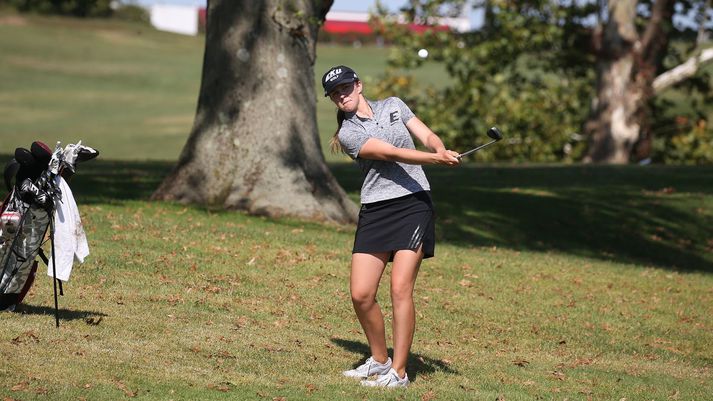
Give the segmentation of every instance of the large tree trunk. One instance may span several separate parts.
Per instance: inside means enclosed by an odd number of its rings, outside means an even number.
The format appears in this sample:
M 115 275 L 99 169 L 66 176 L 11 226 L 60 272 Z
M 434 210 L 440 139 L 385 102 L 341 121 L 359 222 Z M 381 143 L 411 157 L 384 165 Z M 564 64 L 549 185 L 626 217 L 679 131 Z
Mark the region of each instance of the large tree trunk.
M 636 146 L 637 158 L 643 158 L 648 155 L 651 139 L 650 134 L 648 105 L 654 94 L 652 86 L 662 57 L 665 53 L 668 45 L 668 33 L 673 11 L 673 0 L 658 0 L 652 5 L 651 16 L 644 33 L 640 35 L 636 30 L 637 0 L 608 0 L 608 18 L 596 44 L 598 54 L 597 71 L 597 95 L 592 107 L 592 112 L 584 127 L 584 132 L 589 140 L 589 147 L 585 162 L 624 164 L 629 161 Z
M 207 28 L 202 80 L 196 115 L 192 131 L 175 168 L 153 195 L 154 199 L 246 210 L 250 213 L 273 216 L 290 216 L 327 221 L 355 222 L 357 208 L 336 181 L 327 167 L 319 143 L 316 122 L 316 102 L 313 65 L 315 60 L 317 31 L 333 1 L 295 0 L 288 2 L 277 0 L 252 1 L 242 0 L 209 0 L 207 11 Z

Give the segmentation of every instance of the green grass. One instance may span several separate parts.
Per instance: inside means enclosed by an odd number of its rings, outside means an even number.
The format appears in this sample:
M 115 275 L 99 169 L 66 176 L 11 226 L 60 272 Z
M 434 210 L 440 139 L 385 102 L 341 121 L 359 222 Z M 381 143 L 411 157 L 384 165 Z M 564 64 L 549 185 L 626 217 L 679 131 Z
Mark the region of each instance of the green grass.
M 406 392 L 365 389 L 338 374 L 366 356 L 368 348 L 349 303 L 348 264 L 354 228 L 287 219 L 273 220 L 238 213 L 147 201 L 149 196 L 170 169 L 190 130 L 200 77 L 202 40 L 160 33 L 138 25 L 101 21 L 81 21 L 0 14 L 0 139 L 0 163 L 4 163 L 15 146 L 28 146 L 30 139 L 67 142 L 81 139 L 103 151 L 99 159 L 80 166 L 72 182 L 92 251 L 83 265 L 77 265 L 60 301 L 61 328 L 54 329 L 51 281 L 42 273 L 18 313 L 0 313 L 0 398 L 10 400 L 224 400 L 493 400 L 499 397 L 509 400 L 706 400 L 713 392 L 713 167 L 467 166 L 455 169 L 428 168 L 438 215 L 436 257 L 423 263 L 415 295 L 419 323 L 408 369 L 413 384 Z M 382 70 L 386 49 L 352 49 L 324 46 L 319 48 L 316 74 L 340 62 L 354 66 L 368 82 Z M 357 198 L 361 176 L 352 164 L 332 163 L 331 169 L 353 200 Z M 326 100 L 318 104 L 323 139 L 331 134 L 333 109 Z M 387 279 L 378 295 L 390 321 Z M 438 84 L 438 70 L 426 68 L 420 81 Z
M 51 145 L 58 140 L 66 143 L 84 139 L 86 143 L 99 149 L 106 158 L 128 160 L 175 160 L 186 142 L 192 126 L 200 85 L 205 37 L 189 37 L 156 31 L 144 25 L 113 21 L 58 18 L 18 15 L 0 8 L 0 53 L 4 56 L 0 68 L 0 133 L 3 148 L 26 146 L 28 138 L 43 140 Z M 315 89 L 321 94 L 320 76 L 331 66 L 339 64 L 349 65 L 359 72 L 368 87 L 385 68 L 389 49 L 366 46 L 358 49 L 331 45 L 320 45 L 315 69 Z M 328 99 L 318 96 L 318 123 L 322 143 L 325 149 L 336 126 L 334 105 Z M 415 75 L 423 85 L 439 85 L 446 79 L 443 70 L 433 64 L 426 64 Z M 327 159 L 336 160 L 341 158 L 326 152 Z
M 712 392 L 713 200 L 710 183 L 712 168 L 558 167 L 467 167 L 456 169 L 429 169 L 439 218 L 437 257 L 424 263 L 416 288 L 418 327 L 408 372 L 414 383 L 406 392 L 365 390 L 338 374 L 365 356 L 368 348 L 349 304 L 348 267 L 353 228 L 291 220 L 272 220 L 243 214 L 145 201 L 172 164 L 166 162 L 94 161 L 82 166 L 73 183 L 90 241 L 91 254 L 86 263 L 77 266 L 61 300 L 61 329 L 54 329 L 50 280 L 40 277 L 19 313 L 0 315 L 0 347 L 5 361 L 0 368 L 0 395 L 14 399 L 177 399 L 333 400 L 338 399 L 494 399 L 500 395 L 509 400 L 554 399 L 705 399 Z M 337 163 L 332 170 L 353 198 L 359 190 L 354 167 Z M 387 279 L 378 297 L 390 320 Z

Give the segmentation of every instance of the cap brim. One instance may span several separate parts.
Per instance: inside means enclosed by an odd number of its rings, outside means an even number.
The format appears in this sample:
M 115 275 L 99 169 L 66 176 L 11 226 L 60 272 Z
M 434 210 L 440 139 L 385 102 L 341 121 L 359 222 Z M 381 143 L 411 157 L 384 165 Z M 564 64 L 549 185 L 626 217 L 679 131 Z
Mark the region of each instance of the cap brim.
M 330 85 L 329 89 L 325 89 L 324 96 L 326 97 L 338 86 L 342 84 L 347 83 L 355 82 L 358 78 L 351 76 L 353 77 L 343 77 L 340 79 L 332 83 L 330 81 Z

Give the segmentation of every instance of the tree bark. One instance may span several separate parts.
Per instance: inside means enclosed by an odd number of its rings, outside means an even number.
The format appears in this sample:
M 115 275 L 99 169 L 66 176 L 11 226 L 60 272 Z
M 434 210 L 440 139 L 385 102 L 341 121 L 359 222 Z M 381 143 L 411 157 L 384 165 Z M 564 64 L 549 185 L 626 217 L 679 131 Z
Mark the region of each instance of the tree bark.
M 316 102 L 313 65 L 315 60 L 317 31 L 333 1 L 326 0 L 260 1 L 234 0 L 209 0 L 207 10 L 206 40 L 201 87 L 193 128 L 174 169 L 153 194 L 153 199 L 177 201 L 230 209 L 241 209 L 253 214 L 277 217 L 286 216 L 344 223 L 356 221 L 357 207 L 346 195 L 327 167 L 320 147 L 316 122 Z
M 620 164 L 628 163 L 636 146 L 638 158 L 644 158 L 648 154 L 651 138 L 648 123 L 649 117 L 648 104 L 654 94 L 652 85 L 662 57 L 668 47 L 668 33 L 673 12 L 673 0 L 658 0 L 652 5 L 651 16 L 643 33 L 639 34 L 636 28 L 637 0 L 608 0 L 608 18 L 596 41 L 598 57 L 597 68 L 597 94 L 592 106 L 592 111 L 588 120 L 584 126 L 584 131 L 589 140 L 589 147 L 585 162 Z

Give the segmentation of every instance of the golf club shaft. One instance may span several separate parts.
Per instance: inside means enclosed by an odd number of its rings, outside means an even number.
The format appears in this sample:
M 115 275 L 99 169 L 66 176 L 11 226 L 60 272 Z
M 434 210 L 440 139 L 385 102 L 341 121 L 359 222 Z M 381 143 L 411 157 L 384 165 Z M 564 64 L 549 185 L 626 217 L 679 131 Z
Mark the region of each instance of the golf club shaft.
M 493 141 L 486 143 L 475 148 L 460 154 L 459 155 L 458 157 L 459 159 L 472 153 L 481 149 L 498 141 L 499 140 L 493 140 Z

